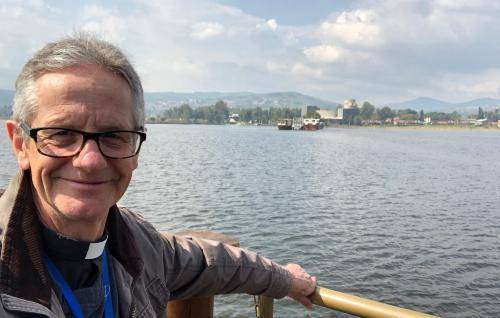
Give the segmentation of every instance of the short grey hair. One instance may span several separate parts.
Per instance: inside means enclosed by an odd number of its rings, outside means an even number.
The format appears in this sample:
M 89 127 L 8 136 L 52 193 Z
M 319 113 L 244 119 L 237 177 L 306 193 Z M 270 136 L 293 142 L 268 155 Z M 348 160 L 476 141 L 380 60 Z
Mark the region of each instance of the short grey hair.
M 35 81 L 44 74 L 64 69 L 73 66 L 89 64 L 93 64 L 103 68 L 125 79 L 131 90 L 134 104 L 133 119 L 138 128 L 143 128 L 145 119 L 145 108 L 143 88 L 139 76 L 126 56 L 118 47 L 91 34 L 85 33 L 76 34 L 47 44 L 38 51 L 34 55 L 24 66 L 16 81 L 15 88 L 16 88 L 13 105 L 13 119 L 30 123 L 36 115 L 38 106 Z

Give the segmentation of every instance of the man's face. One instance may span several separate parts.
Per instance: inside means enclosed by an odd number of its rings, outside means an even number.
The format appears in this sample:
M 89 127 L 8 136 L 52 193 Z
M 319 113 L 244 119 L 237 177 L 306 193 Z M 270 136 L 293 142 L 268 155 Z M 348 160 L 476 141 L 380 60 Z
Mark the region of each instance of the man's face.
M 110 207 L 118 201 L 125 191 L 130 181 L 133 171 L 137 166 L 137 157 L 125 159 L 109 159 L 102 156 L 95 141 L 89 139 L 80 153 L 74 157 L 64 158 L 51 158 L 38 153 L 34 141 L 30 139 L 25 146 L 26 158 L 23 169 L 30 169 L 35 192 L 35 201 L 41 213 L 55 214 L 57 218 L 72 221 L 83 221 L 90 222 L 101 221 L 105 218 Z M 121 129 L 128 130 L 135 130 L 132 113 L 134 105 L 131 91 L 125 80 L 107 71 L 92 65 L 84 65 L 42 75 L 36 82 L 38 102 L 38 112 L 31 124 L 31 128 L 44 127 L 70 128 L 91 132 L 98 132 Z

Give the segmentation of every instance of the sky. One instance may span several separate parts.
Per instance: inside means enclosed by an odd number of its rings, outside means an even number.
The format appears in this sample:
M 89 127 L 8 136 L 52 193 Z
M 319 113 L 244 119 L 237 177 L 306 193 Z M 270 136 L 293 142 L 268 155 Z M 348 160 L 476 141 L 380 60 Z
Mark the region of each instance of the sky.
M 192 92 L 196 91 L 247 92 L 260 93 L 294 91 L 337 102 L 350 98 L 377 103 L 397 102 L 425 96 L 452 102 L 458 102 L 483 97 L 500 98 L 500 1 L 480 0 L 339 0 L 266 0 L 128 0 L 124 1 L 0 0 L 0 88 L 13 90 L 15 80 L 26 60 L 45 43 L 81 30 L 95 33 L 125 50 L 140 74 L 145 91 Z

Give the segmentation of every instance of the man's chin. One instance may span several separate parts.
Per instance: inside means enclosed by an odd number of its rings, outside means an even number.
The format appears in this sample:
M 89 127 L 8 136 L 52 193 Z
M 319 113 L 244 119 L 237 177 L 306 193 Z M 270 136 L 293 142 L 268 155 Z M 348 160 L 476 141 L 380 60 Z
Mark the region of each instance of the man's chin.
M 63 202 L 57 201 L 55 203 L 57 210 L 64 216 L 68 219 L 75 221 L 79 221 L 79 220 L 87 222 L 98 221 L 106 218 L 111 205 L 107 207 L 107 205 L 102 200 L 82 199 L 81 200 L 72 198 L 74 199 L 68 200 L 64 200 Z

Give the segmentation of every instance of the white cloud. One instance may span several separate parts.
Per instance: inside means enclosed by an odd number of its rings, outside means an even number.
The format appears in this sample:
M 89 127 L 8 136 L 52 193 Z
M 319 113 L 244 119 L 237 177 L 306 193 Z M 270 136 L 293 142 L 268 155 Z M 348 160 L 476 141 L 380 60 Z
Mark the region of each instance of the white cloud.
M 318 79 L 322 78 L 323 72 L 321 69 L 308 66 L 302 63 L 298 62 L 293 65 L 291 69 L 292 74 L 299 75 L 297 76 L 304 77 L 309 77 L 313 78 Z
M 276 61 L 267 61 L 266 64 L 266 69 L 268 72 L 275 73 L 285 72 L 288 68 L 285 64 L 274 62 Z
M 191 37 L 202 40 L 210 38 L 215 37 L 222 34 L 223 33 L 225 29 L 223 25 L 217 22 L 202 22 L 195 24 L 192 28 Z
M 349 9 L 324 13 L 327 18 L 310 25 L 290 26 L 275 18 L 271 19 L 251 15 L 235 7 L 219 4 L 211 0 L 128 0 L 133 3 L 86 5 L 76 2 L 67 2 L 35 0 L 31 3 L 9 0 L 0 2 L 0 69 L 0 88 L 11 87 L 17 74 L 29 55 L 46 42 L 78 29 L 93 31 L 116 43 L 132 56 L 144 82 L 145 90 L 178 90 L 182 91 L 239 89 L 250 91 L 294 90 L 336 100 L 359 96 L 368 99 L 372 96 L 390 101 L 394 100 L 393 96 L 413 98 L 412 94 L 431 93 L 441 98 L 465 96 L 469 98 L 484 95 L 499 97 L 500 69 L 498 58 L 500 44 L 498 40 L 500 2 L 483 0 L 424 0 L 420 1 L 360 0 L 352 4 Z
M 333 21 L 326 21 L 321 24 L 321 28 L 326 38 L 336 39 L 344 42 L 348 44 L 352 44 L 364 46 L 369 46 L 378 45 L 382 42 L 380 26 L 377 24 L 375 12 L 370 10 L 355 10 L 357 11 L 343 12 Z
M 256 24 L 256 29 L 259 31 L 264 31 L 268 30 L 275 31 L 278 29 L 278 24 L 276 20 L 274 19 L 270 19 L 264 22 L 260 22 Z
M 170 90 L 186 91 L 189 86 L 190 82 L 198 80 L 206 74 L 205 67 L 201 62 L 194 61 L 184 57 L 168 59 L 164 59 L 155 56 L 144 61 L 138 65 L 138 69 L 143 79 L 143 86 L 147 88 L 150 91 L 159 91 L 166 90 L 166 86 Z
M 497 9 L 500 7 L 500 3 L 496 1 L 486 0 L 436 0 L 434 5 L 441 7 L 445 9 L 460 10 L 466 10 L 475 9 L 484 10 L 485 8 L 492 9 L 494 8 Z
M 272 31 L 276 31 L 276 30 L 278 27 L 277 21 L 274 19 L 269 19 L 266 23 L 270 30 L 271 29 Z
M 345 53 L 345 49 L 331 45 L 320 45 L 311 47 L 304 49 L 304 53 L 307 58 L 312 62 L 323 62 L 330 63 L 338 61 Z
M 455 94 L 465 96 L 469 98 L 474 98 L 478 96 L 486 97 L 495 96 L 499 96 L 500 92 L 500 68 L 496 68 L 494 69 L 489 69 L 479 73 L 475 74 L 448 73 L 440 75 L 433 80 L 434 83 L 448 94 Z
M 109 41 L 116 42 L 120 42 L 124 40 L 123 31 L 125 27 L 125 23 L 119 15 L 112 12 L 112 11 L 100 6 L 93 5 L 89 6 L 85 6 L 82 15 L 83 21 L 80 27 L 83 30 L 96 34 Z

